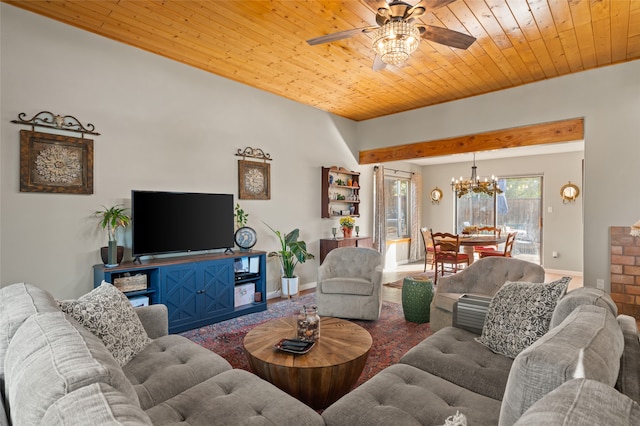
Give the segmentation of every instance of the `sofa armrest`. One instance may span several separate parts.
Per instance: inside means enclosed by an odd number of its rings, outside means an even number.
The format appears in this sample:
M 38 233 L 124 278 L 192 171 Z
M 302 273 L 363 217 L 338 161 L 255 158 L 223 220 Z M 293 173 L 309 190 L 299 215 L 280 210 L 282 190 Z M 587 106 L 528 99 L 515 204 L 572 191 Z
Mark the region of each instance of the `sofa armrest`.
M 153 339 L 168 335 L 168 311 L 166 306 L 162 304 L 153 304 L 153 305 L 138 307 L 134 309 L 138 315 L 145 330 L 150 338 Z

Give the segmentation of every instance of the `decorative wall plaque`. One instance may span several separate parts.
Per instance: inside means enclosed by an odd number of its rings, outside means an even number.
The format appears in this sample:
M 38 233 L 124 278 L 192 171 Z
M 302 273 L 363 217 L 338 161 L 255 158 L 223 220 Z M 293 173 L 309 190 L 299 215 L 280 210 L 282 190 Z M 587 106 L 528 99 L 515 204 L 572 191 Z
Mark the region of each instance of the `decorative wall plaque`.
M 270 200 L 270 164 L 266 162 L 272 160 L 271 155 L 258 148 L 246 147 L 244 150 L 238 149 L 235 155 L 244 158 L 238 161 L 239 199 L 258 200 Z M 252 158 L 258 160 L 262 160 L 262 162 L 254 161 L 246 161 L 245 158 Z
M 266 163 L 242 160 L 238 160 L 239 180 L 239 199 L 256 200 L 266 200 L 270 199 L 270 164 Z
M 93 194 L 93 140 L 25 130 L 20 130 L 20 192 L 27 192 L 67 193 L 74 194 Z

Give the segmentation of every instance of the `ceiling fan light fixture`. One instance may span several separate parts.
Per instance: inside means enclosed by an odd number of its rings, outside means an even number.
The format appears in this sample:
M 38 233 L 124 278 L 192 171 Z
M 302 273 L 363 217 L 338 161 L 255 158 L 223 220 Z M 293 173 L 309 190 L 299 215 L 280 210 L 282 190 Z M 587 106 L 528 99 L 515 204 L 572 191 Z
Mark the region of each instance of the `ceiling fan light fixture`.
M 394 65 L 404 63 L 417 48 L 420 40 L 420 33 L 418 29 L 414 24 L 404 21 L 390 21 L 383 25 L 374 32 L 372 48 L 384 63 Z

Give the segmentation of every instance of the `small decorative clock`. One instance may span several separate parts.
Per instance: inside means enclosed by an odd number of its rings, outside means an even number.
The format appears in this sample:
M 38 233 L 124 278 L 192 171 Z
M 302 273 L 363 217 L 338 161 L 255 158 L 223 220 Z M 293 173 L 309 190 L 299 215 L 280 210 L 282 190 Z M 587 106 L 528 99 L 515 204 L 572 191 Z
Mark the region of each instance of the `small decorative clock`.
M 245 226 L 238 229 L 236 232 L 234 237 L 236 245 L 242 249 L 240 250 L 248 250 L 252 248 L 256 244 L 257 240 L 257 236 L 256 232 L 253 228 Z
M 267 163 L 251 161 L 238 160 L 239 182 L 239 199 L 262 200 L 266 200 L 270 199 L 270 165 Z

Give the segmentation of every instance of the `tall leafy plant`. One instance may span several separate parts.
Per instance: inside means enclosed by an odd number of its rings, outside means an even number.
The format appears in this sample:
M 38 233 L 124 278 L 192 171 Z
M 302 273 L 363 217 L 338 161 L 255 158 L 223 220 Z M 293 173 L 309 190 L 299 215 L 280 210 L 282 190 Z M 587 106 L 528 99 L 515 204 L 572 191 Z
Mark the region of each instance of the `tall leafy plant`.
M 313 259 L 315 256 L 307 251 L 306 242 L 298 240 L 299 236 L 299 229 L 297 228 L 285 235 L 269 226 L 266 222 L 265 224 L 278 238 L 281 246 L 281 250 L 275 252 L 280 258 L 283 275 L 286 278 L 294 278 L 295 276 L 294 271 L 298 263 L 304 263 L 309 259 Z

